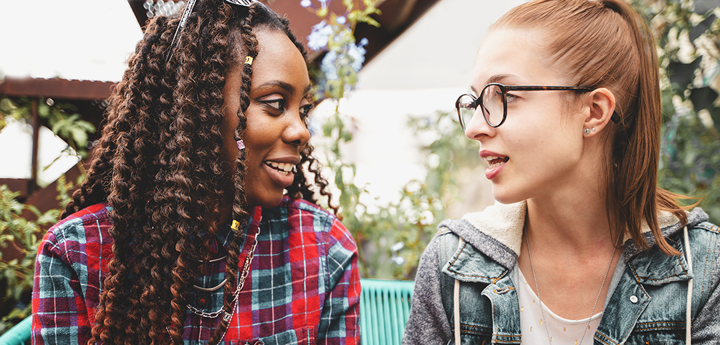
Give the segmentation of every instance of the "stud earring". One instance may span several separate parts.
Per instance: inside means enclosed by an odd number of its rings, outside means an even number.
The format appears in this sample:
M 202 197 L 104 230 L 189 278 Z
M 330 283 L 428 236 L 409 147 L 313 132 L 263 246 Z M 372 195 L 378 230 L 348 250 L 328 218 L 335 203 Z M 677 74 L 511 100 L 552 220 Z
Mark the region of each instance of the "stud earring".
M 584 130 L 584 134 L 586 134 L 586 135 L 590 133 L 590 129 L 586 128 Z
M 596 128 L 594 126 L 591 130 L 591 132 L 595 132 Z

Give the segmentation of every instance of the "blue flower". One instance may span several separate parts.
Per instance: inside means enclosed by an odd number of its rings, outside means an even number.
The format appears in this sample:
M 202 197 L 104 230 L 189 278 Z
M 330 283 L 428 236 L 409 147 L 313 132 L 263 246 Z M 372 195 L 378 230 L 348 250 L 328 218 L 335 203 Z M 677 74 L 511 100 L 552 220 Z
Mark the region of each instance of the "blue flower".
M 301 6 L 305 8 L 309 7 L 312 4 L 310 0 L 302 0 L 300 3 Z
M 360 42 L 359 46 L 364 46 L 368 44 L 368 39 L 366 38 L 362 38 Z
M 337 67 L 335 67 L 335 61 L 338 57 L 337 51 L 329 51 L 322 60 L 321 65 L 321 69 L 325 75 L 327 80 L 333 80 L 338 79 Z
M 363 46 L 367 44 L 367 39 L 362 39 L 359 45 L 349 44 L 347 55 L 352 59 L 351 66 L 357 73 L 360 70 L 364 61 L 364 55 L 367 53 Z
M 311 33 L 308 37 L 308 47 L 312 50 L 316 51 L 326 47 L 328 43 L 329 37 L 333 32 L 332 26 L 327 25 L 327 22 L 324 20 L 312 27 Z

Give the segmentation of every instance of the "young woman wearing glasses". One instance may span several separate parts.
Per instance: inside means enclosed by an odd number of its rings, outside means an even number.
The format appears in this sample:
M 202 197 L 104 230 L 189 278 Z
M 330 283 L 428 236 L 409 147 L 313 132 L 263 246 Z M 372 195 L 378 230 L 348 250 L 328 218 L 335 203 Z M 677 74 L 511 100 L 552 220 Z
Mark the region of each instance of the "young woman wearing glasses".
M 312 155 L 306 121 L 312 105 L 308 97 L 310 83 L 302 46 L 288 29 L 288 22 L 258 2 L 239 0 L 190 0 L 182 16 L 153 18 L 129 63 L 129 67 L 110 100 L 108 118 L 87 179 L 77 190 L 61 221 L 50 229 L 39 246 L 33 294 L 33 344 L 355 344 L 359 342 L 359 281 L 356 244 L 338 219 L 316 206 L 313 189 L 328 197 L 327 186 Z
M 485 175 L 491 182 L 497 204 L 477 213 L 444 222 L 421 258 L 411 312 L 403 344 L 668 344 L 716 344 L 720 339 L 720 230 L 700 208 L 688 212 L 675 201 L 679 196 L 657 187 L 661 115 L 657 57 L 650 32 L 639 16 L 623 0 L 537 0 L 516 7 L 496 22 L 476 55 L 472 81 L 473 95 L 462 95 L 456 103 L 459 119 L 467 137 L 480 143 L 480 156 L 488 166 Z

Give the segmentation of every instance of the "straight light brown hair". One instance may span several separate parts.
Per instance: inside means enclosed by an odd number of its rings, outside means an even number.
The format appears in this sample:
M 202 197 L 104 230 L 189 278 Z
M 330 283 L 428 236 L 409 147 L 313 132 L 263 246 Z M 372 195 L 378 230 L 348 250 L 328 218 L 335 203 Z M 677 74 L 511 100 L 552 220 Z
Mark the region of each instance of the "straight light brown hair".
M 661 101 L 657 55 L 652 33 L 643 19 L 627 4 L 620 0 L 537 0 L 518 6 L 507 13 L 494 24 L 491 31 L 505 28 L 537 30 L 545 35 L 546 42 L 538 42 L 558 71 L 578 86 L 609 89 L 616 97 L 616 111 L 621 119 L 617 124 L 610 123 L 600 135 L 606 153 L 601 176 L 607 184 L 606 203 L 610 226 L 631 237 L 639 248 L 648 249 L 651 245 L 642 234 L 643 220 L 647 223 L 659 248 L 668 255 L 680 254 L 664 238 L 659 227 L 657 211 L 669 211 L 684 224 L 688 223 L 685 210 L 693 206 L 680 206 L 676 200 L 688 198 L 657 187 L 661 121 Z

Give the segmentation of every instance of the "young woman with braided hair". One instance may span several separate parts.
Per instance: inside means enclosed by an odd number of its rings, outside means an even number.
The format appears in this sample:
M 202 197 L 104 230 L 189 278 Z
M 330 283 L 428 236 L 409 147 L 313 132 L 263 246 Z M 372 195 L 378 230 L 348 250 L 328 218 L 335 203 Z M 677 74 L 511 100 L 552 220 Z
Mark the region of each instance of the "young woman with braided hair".
M 260 3 L 242 0 L 190 0 L 182 16 L 153 18 L 129 63 L 129 67 L 110 100 L 107 121 L 86 181 L 78 187 L 60 222 L 50 229 L 39 246 L 33 294 L 33 344 L 354 344 L 359 342 L 359 281 L 356 244 L 337 218 L 316 206 L 313 190 L 328 198 L 327 184 L 312 153 L 305 121 L 312 106 L 307 96 L 310 86 L 303 48 L 288 29 L 288 22 Z
M 661 105 L 658 64 L 653 36 L 641 17 L 623 0 L 533 0 L 511 10 L 493 24 L 475 59 L 471 88 L 474 93 L 461 95 L 456 102 L 460 124 L 468 138 L 480 143 L 479 155 L 487 166 L 484 176 L 492 182 L 492 191 L 497 203 L 481 212 L 467 214 L 462 219 L 444 221 L 421 257 L 404 344 L 530 344 L 534 345 L 647 344 L 720 344 L 720 230 L 701 209 L 681 206 L 676 195 L 656 186 L 660 153 Z

